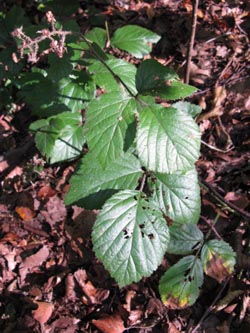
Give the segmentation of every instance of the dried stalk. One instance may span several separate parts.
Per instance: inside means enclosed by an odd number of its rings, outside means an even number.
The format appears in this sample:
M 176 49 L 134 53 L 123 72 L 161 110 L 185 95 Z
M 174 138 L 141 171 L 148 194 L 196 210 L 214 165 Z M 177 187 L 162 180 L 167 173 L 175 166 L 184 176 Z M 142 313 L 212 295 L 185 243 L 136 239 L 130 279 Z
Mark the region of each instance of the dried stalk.
M 199 0 L 193 0 L 192 19 L 192 27 L 190 41 L 188 50 L 187 55 L 186 67 L 185 78 L 185 83 L 188 84 L 189 84 L 190 74 L 190 69 L 192 56 L 193 48 L 195 37 L 197 22 L 197 14 L 199 2 Z

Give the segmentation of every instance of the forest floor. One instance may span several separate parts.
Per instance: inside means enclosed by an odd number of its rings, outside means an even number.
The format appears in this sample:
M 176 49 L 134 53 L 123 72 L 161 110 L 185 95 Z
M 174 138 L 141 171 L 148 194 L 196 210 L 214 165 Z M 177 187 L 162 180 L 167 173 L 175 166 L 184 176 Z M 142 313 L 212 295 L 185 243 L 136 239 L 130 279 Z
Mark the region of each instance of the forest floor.
M 137 333 L 148 332 L 153 333 L 202 332 L 206 333 L 227 332 L 250 333 L 250 256 L 250 163 L 250 55 L 249 48 L 250 26 L 250 5 L 248 1 L 200 1 L 196 33 L 191 66 L 190 83 L 199 89 L 190 100 L 202 107 L 203 111 L 197 120 L 202 134 L 202 148 L 197 168 L 201 181 L 202 209 L 199 226 L 204 233 L 210 232 L 230 243 L 237 253 L 238 260 L 235 272 L 230 278 L 221 283 L 206 277 L 200 296 L 194 306 L 181 310 L 170 310 L 161 303 L 157 287 L 162 271 L 161 267 L 149 278 L 120 289 L 92 253 L 90 233 L 98 211 L 87 211 L 75 206 L 67 208 L 62 201 L 76 163 L 65 163 L 58 165 L 48 165 L 37 150 L 27 127 L 34 119 L 23 105 L 16 106 L 16 111 L 11 115 L 4 113 L 0 116 L 0 179 L 1 183 L 0 206 L 0 331 L 4 333 L 71 333 L 78 332 L 99 333 Z M 82 7 L 77 13 L 83 32 L 91 28 L 100 16 L 106 19 L 112 31 L 123 25 L 138 24 L 163 36 L 154 48 L 152 56 L 163 64 L 174 68 L 183 79 L 187 52 L 191 32 L 192 2 L 187 0 L 131 1 L 122 0 L 108 1 L 91 1 L 95 14 L 91 17 L 85 14 L 86 1 L 79 1 Z M 120 57 L 126 58 L 126 54 L 121 53 Z

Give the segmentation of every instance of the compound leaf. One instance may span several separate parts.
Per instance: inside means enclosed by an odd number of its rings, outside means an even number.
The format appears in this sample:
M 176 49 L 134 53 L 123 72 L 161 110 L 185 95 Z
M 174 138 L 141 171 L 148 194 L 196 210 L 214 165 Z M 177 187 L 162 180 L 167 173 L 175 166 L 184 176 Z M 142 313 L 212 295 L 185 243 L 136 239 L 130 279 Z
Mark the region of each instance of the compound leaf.
M 168 244 L 169 238 L 168 228 L 165 221 L 162 217 L 162 214 L 154 203 L 144 199 L 141 192 L 137 191 L 125 190 L 114 195 L 106 202 L 98 217 L 93 229 L 92 237 L 94 246 L 94 250 L 98 258 L 103 261 L 105 267 L 115 279 L 121 287 L 140 280 L 144 276 L 149 276 L 160 264 L 162 260 Z
M 153 197 L 158 203 L 160 208 L 169 218 L 175 222 L 180 223 L 197 223 L 199 219 L 200 211 L 200 189 L 199 189 L 197 173 L 195 169 L 193 169 L 183 174 L 169 174 L 157 173 L 149 178 L 149 182 L 150 188 L 154 191 Z
M 97 209 L 101 208 L 105 201 L 116 192 L 123 189 L 135 189 L 139 178 L 142 173 L 138 159 L 128 152 L 110 164 L 108 164 L 104 169 L 95 157 L 90 153 L 82 159 L 76 172 L 71 178 L 70 183 L 71 186 L 66 196 L 65 200 L 66 204 L 76 204 L 84 207 L 88 209 Z
M 211 240 L 204 244 L 201 254 L 201 258 L 203 266 L 205 273 L 215 279 L 220 283 L 234 271 L 234 267 L 236 262 L 236 255 L 229 244 L 222 240 L 218 240 L 214 239 L 215 240 Z
M 136 109 L 136 103 L 130 96 L 116 92 L 101 95 L 98 99 L 92 101 L 89 105 L 86 115 L 86 119 L 85 132 L 90 152 L 93 152 L 103 167 L 105 167 L 112 161 L 116 160 L 122 154 L 125 149 L 126 140 L 124 140 L 134 133 L 134 130 L 130 131 L 135 120 L 134 113 Z M 128 141 L 133 141 L 133 136 Z
M 138 58 L 142 58 L 146 55 L 150 53 L 152 48 L 150 43 L 157 43 L 161 37 L 153 32 L 139 26 L 127 25 L 123 27 L 116 30 L 113 37 L 111 39 L 111 45 L 120 49 L 126 51 L 130 53 L 134 56 Z
M 167 271 L 163 276 L 160 281 L 159 288 L 160 293 L 163 303 L 168 307 L 172 309 L 179 309 L 184 308 L 190 306 L 194 304 L 199 295 L 199 290 L 203 282 L 203 274 L 202 265 L 200 260 L 194 256 L 190 255 L 181 259 L 169 269 Z
M 164 108 L 156 104 L 143 109 L 139 114 L 139 124 L 137 134 L 137 148 L 139 157 L 146 168 L 152 171 L 160 173 L 175 173 L 178 171 L 184 172 L 193 168 L 194 162 L 199 158 L 200 139 L 200 135 L 198 127 L 191 116 L 173 108 Z
M 175 223 L 169 227 L 170 235 L 170 241 L 168 245 L 167 252 L 172 254 L 181 255 L 189 254 L 196 250 L 200 247 L 203 240 L 203 235 L 202 233 L 196 225 L 192 224 L 181 224 Z

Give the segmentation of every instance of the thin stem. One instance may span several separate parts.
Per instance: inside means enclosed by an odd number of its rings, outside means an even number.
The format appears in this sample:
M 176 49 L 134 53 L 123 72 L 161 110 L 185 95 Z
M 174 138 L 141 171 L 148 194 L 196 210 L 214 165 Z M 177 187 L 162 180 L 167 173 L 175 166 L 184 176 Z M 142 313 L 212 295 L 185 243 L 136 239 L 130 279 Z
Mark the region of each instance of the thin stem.
M 214 232 L 220 240 L 222 239 L 215 228 L 216 223 L 217 223 L 220 216 L 220 215 L 218 212 L 215 218 L 211 223 L 210 225 L 209 223 L 210 229 L 207 233 L 205 239 L 206 237 L 206 241 L 208 239 L 210 235 L 212 230 L 214 231 Z
M 195 35 L 196 31 L 197 19 L 197 13 L 199 2 L 199 0 L 193 0 L 192 19 L 192 25 L 191 36 L 188 50 L 187 55 L 186 71 L 185 76 L 185 83 L 187 84 L 189 83 L 190 75 L 190 70 L 192 55 L 194 43 Z
M 81 38 L 84 40 L 91 50 L 94 55 L 105 67 L 112 75 L 115 79 L 116 81 L 120 82 L 132 97 L 136 98 L 137 96 L 134 94 L 133 93 L 124 81 L 115 73 L 114 72 L 106 63 L 99 55 L 95 50 L 93 47 L 91 42 L 82 34 L 80 34 Z M 79 33 L 74 33 L 76 32 L 72 33 L 75 34 L 79 35 Z
M 229 281 L 231 277 L 228 277 L 224 283 L 222 287 L 215 298 L 212 303 L 209 307 L 205 312 L 201 318 L 198 323 L 194 328 L 195 329 L 191 329 L 188 333 L 194 333 L 198 330 L 202 323 L 209 314 L 213 309 L 214 306 L 217 302 L 221 296 L 224 290 L 229 282 Z
M 139 191 L 142 192 L 145 185 L 146 180 L 147 176 L 146 172 L 145 174 L 144 172 L 143 176 L 140 186 Z
M 205 181 L 200 181 L 199 184 L 209 192 L 211 192 L 217 201 L 220 202 L 225 208 L 225 206 L 232 212 L 245 218 L 246 221 L 250 222 L 250 213 L 246 212 L 248 211 L 243 210 L 232 203 L 228 201 L 221 195 L 216 191 L 216 189 Z
M 107 40 L 106 47 L 109 47 L 110 45 L 110 35 L 108 22 L 106 19 L 105 23 L 105 27 L 107 36 Z
M 209 144 L 202 140 L 201 139 L 201 143 L 206 146 L 212 150 L 226 154 L 227 153 L 234 149 L 234 148 L 233 146 L 227 149 L 228 150 L 223 150 Z

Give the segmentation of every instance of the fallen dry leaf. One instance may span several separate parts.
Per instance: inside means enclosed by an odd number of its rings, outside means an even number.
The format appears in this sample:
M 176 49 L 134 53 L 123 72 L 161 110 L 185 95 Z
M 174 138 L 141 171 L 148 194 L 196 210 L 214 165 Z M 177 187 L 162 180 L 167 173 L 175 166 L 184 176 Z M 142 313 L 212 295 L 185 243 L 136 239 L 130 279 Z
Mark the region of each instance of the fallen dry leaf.
M 92 322 L 101 332 L 106 333 L 122 333 L 125 329 L 123 322 L 119 314 L 113 314 L 115 315 L 105 316 L 103 318 L 95 320 L 92 320 Z
M 50 198 L 48 197 L 53 197 L 56 193 L 56 191 L 52 189 L 49 185 L 44 185 L 46 186 L 41 187 L 39 191 L 38 192 L 38 198 L 43 199 Z
M 51 228 L 53 228 L 55 224 L 56 223 L 62 221 L 63 221 L 67 214 L 67 211 L 64 202 L 57 196 L 52 196 L 54 197 L 49 197 L 48 201 L 45 206 L 45 209 L 41 210 L 40 213 L 44 216 L 47 223 L 50 224 Z
M 225 200 L 232 202 L 238 207 L 242 209 L 245 209 L 250 203 L 248 197 L 244 193 L 228 192 L 224 198 L 225 198 Z
M 49 250 L 47 246 L 45 244 L 41 249 L 34 254 L 28 257 L 20 264 L 19 269 L 21 278 L 21 282 L 25 282 L 24 281 L 28 272 L 32 271 L 35 268 L 41 266 L 42 263 L 48 258 L 49 254 Z
M 86 305 L 95 304 L 102 304 L 104 300 L 108 298 L 110 293 L 109 290 L 102 289 L 102 288 L 95 288 L 91 281 L 89 281 L 84 285 L 83 289 L 83 293 L 87 296 L 83 298 L 83 300 Z
M 15 212 L 18 214 L 21 219 L 27 222 L 31 220 L 35 217 L 36 214 L 35 211 L 28 207 L 17 206 L 15 209 Z
M 80 269 L 74 273 L 74 276 L 77 282 L 85 295 L 82 300 L 83 300 L 84 304 L 88 305 L 95 304 L 101 304 L 104 300 L 108 298 L 109 294 L 109 290 L 101 289 L 102 288 L 97 288 L 93 285 L 91 281 L 87 281 L 87 274 L 85 270 Z
M 203 120 L 209 119 L 213 117 L 221 116 L 223 112 L 222 105 L 227 95 L 227 92 L 224 86 L 216 86 L 214 89 L 214 96 L 213 103 L 212 107 L 210 111 L 204 114 L 199 115 L 197 121 L 198 122 L 202 121 Z
M 130 311 L 128 319 L 128 323 L 130 327 L 131 326 L 136 325 L 140 323 L 142 319 L 144 314 L 142 310 L 138 309 L 136 310 L 134 310 Z
M 37 320 L 40 324 L 44 324 L 48 321 L 52 314 L 54 309 L 54 305 L 51 303 L 38 301 L 34 301 L 38 306 L 38 308 L 37 309 L 32 311 L 33 316 L 35 320 Z

